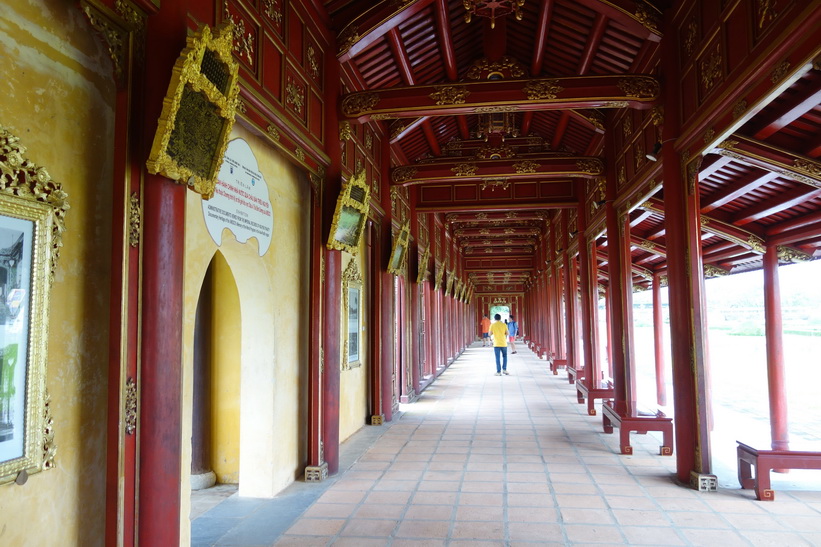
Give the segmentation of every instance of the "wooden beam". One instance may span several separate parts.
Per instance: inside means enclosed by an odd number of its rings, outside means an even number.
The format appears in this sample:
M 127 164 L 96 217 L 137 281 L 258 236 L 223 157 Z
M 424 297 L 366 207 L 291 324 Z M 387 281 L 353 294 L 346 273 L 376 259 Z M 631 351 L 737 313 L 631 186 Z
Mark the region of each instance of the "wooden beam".
M 407 87 L 397 87 L 371 91 L 349 93 L 342 98 L 342 113 L 345 118 L 363 123 L 373 119 L 404 118 L 421 116 L 464 115 L 494 111 L 523 112 L 541 110 L 565 110 L 569 108 L 625 108 L 648 109 L 658 102 L 660 91 L 658 81 L 653 77 L 641 75 L 609 75 L 599 76 L 483 81 L 441 85 L 423 85 Z
M 765 139 L 777 132 L 815 108 L 821 103 L 821 74 L 817 71 L 810 71 L 801 82 L 802 88 L 798 93 L 790 97 L 789 101 L 779 105 L 778 110 L 766 116 L 759 114 L 755 120 L 755 126 L 759 128 L 754 134 L 755 139 Z
M 559 121 L 554 132 L 553 140 L 551 142 L 551 150 L 558 150 L 560 146 L 561 141 L 565 133 L 570 117 L 570 112 L 566 110 L 561 113 Z
M 660 30 L 662 17 L 659 11 L 645 2 L 630 0 L 574 0 L 579 4 L 618 22 L 621 26 L 625 27 L 633 34 L 641 38 L 654 42 L 660 42 L 662 35 Z
M 493 160 L 477 160 L 473 158 L 456 157 L 429 163 L 420 163 L 400 166 L 391 169 L 391 186 L 408 186 L 426 183 L 459 182 L 481 182 L 494 186 L 499 186 L 506 182 L 510 183 L 530 180 L 565 179 L 572 177 L 594 177 L 603 174 L 604 167 L 600 159 L 592 157 L 572 157 L 538 156 L 525 159 L 516 158 Z
M 719 154 L 730 157 L 740 162 L 773 172 L 790 179 L 817 188 L 821 188 L 821 163 L 811 158 L 793 153 L 750 138 L 736 133 L 726 140 L 718 144 L 715 149 Z
M 542 70 L 545 52 L 547 48 L 547 38 L 553 6 L 553 0 L 541 0 L 539 15 L 534 42 L 534 47 L 531 66 L 531 76 L 539 76 Z
M 434 12 L 438 31 L 441 56 L 443 61 L 448 79 L 455 82 L 458 78 L 458 74 L 450 26 L 448 5 L 447 0 L 436 0 L 436 3 Z
M 595 54 L 604 36 L 607 26 L 607 19 L 603 14 L 599 13 L 596 17 L 593 27 L 589 35 L 587 44 L 578 68 L 578 74 L 583 75 L 587 74 Z
M 821 189 L 809 190 L 802 188 L 787 191 L 778 194 L 774 197 L 763 202 L 754 205 L 738 213 L 732 217 L 732 225 L 741 226 L 757 221 L 818 197 L 821 196 Z
M 733 201 L 739 197 L 775 179 L 779 175 L 776 173 L 766 172 L 762 175 L 760 170 L 749 174 L 734 182 L 725 186 L 719 191 L 702 202 L 701 213 L 707 213 L 724 205 Z

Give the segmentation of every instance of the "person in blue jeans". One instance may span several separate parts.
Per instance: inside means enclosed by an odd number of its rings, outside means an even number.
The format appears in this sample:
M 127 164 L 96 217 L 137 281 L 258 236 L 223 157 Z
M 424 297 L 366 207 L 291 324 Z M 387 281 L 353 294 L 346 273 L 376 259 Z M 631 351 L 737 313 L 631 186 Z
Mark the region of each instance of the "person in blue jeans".
M 513 354 L 517 353 L 515 346 L 515 338 L 518 333 L 518 324 L 515 320 L 514 315 L 510 315 L 509 320 L 507 324 L 509 340 L 509 345 L 512 351 L 510 352 Z
M 506 324 L 502 322 L 500 313 L 494 315 L 495 322 L 490 326 L 490 332 L 493 342 L 496 365 L 496 376 L 509 375 L 507 368 L 507 358 L 508 330 Z M 499 361 L 503 359 L 503 364 Z

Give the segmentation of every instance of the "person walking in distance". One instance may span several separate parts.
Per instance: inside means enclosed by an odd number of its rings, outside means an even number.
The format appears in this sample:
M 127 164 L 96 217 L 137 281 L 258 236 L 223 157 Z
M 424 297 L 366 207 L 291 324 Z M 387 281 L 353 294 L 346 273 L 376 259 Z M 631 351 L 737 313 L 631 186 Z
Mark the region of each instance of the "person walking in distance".
M 496 363 L 496 376 L 508 375 L 507 366 L 508 359 L 507 354 L 508 336 L 509 336 L 507 327 L 501 319 L 501 315 L 497 313 L 494 317 L 495 321 L 490 327 L 490 331 L 493 341 L 494 351 Z M 504 363 L 499 363 L 501 359 Z
M 483 315 L 480 325 L 481 325 L 483 347 L 490 345 L 489 330 L 490 330 L 491 322 L 487 315 Z
M 513 354 L 517 353 L 515 346 L 515 338 L 518 333 L 518 324 L 515 320 L 514 315 L 510 315 L 507 325 L 509 336 L 509 345 L 511 349 L 511 353 Z

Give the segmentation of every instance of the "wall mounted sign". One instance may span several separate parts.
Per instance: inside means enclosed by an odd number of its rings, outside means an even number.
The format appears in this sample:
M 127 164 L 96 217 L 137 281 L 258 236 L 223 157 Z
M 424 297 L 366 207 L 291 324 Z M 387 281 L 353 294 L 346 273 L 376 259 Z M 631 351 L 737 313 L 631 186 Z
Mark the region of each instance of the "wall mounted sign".
M 234 139 L 229 144 L 219 173 L 213 199 L 202 201 L 204 218 L 209 233 L 217 245 L 221 245 L 222 233 L 225 228 L 229 229 L 240 243 L 245 243 L 254 236 L 258 241 L 259 255 L 263 256 L 267 251 L 271 242 L 273 226 L 272 208 L 269 197 L 268 186 L 259 170 L 257 160 L 247 142 L 242 139 Z

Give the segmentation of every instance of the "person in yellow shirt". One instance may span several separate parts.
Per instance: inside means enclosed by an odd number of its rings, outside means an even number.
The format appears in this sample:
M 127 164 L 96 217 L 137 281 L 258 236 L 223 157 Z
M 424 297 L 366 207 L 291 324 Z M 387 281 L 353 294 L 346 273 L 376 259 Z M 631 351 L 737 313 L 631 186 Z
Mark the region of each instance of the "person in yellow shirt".
M 490 332 L 493 342 L 496 364 L 496 376 L 509 375 L 507 368 L 507 359 L 508 329 L 506 324 L 502 322 L 500 313 L 494 315 L 495 322 L 490 327 Z M 503 364 L 499 363 L 502 359 Z
M 487 315 L 483 315 L 480 325 L 482 330 L 482 337 L 483 347 L 490 345 L 489 331 L 491 324 L 491 322 Z

